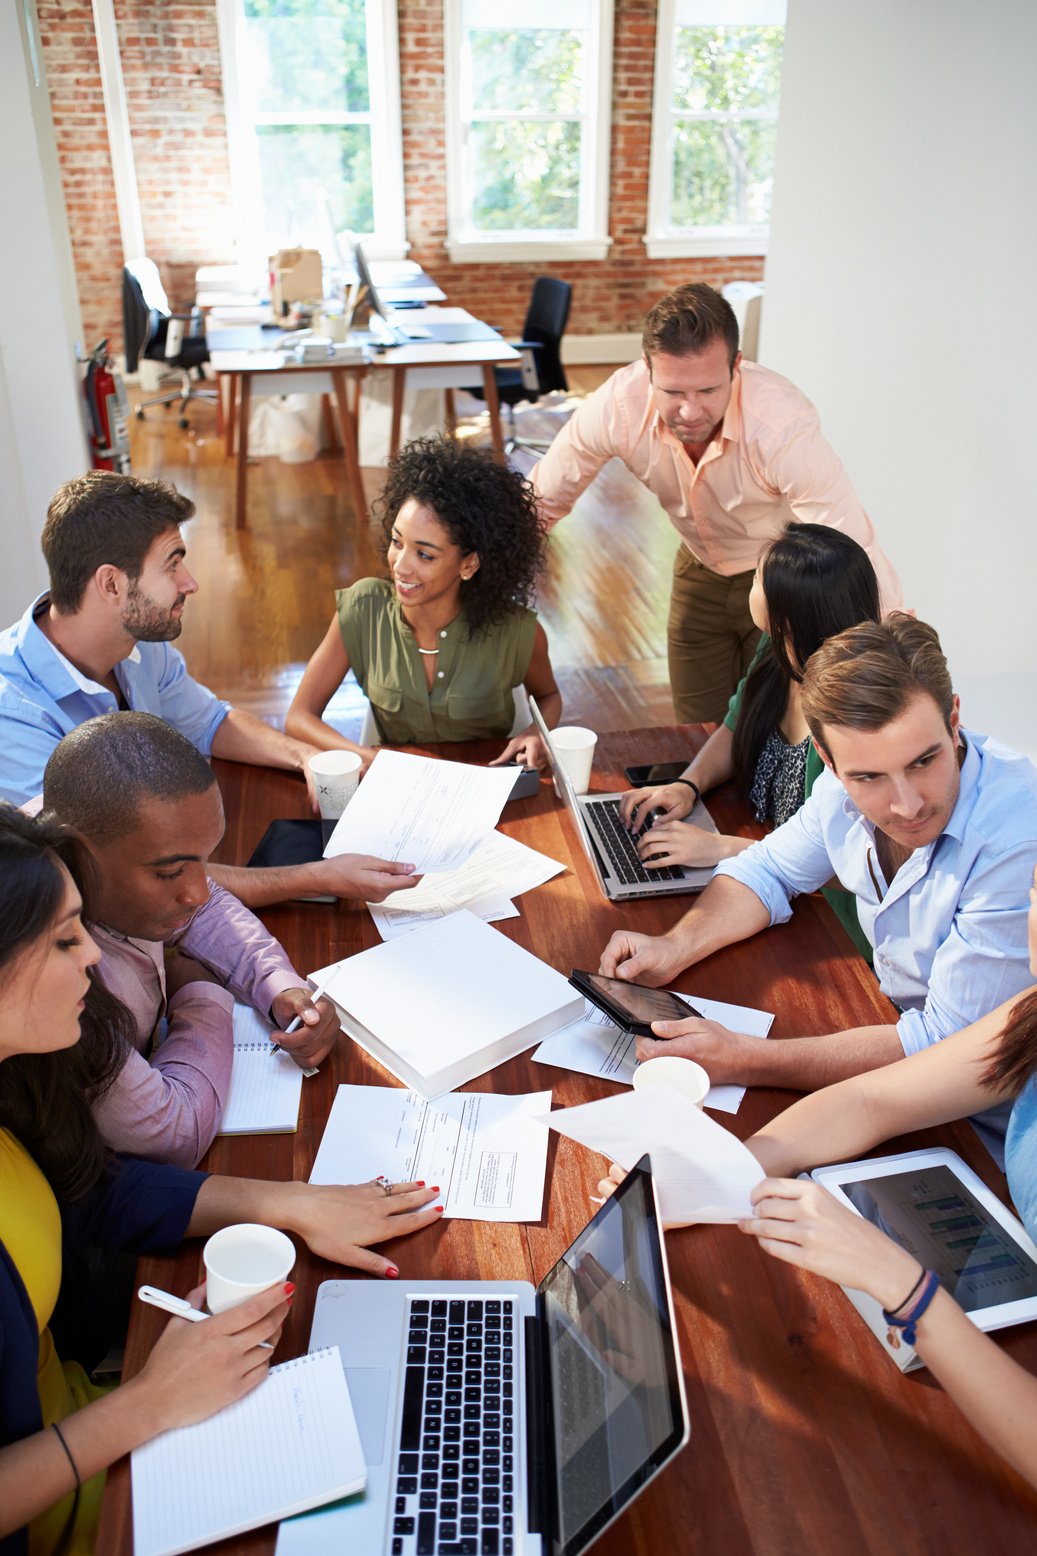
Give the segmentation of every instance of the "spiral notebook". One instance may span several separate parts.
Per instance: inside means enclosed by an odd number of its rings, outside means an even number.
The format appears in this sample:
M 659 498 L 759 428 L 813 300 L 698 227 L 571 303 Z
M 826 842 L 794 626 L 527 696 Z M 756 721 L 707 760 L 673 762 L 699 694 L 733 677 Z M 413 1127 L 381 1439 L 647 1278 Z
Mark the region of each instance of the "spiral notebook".
M 131 1461 L 134 1556 L 175 1556 L 361 1491 L 368 1475 L 338 1346 L 330 1346 L 273 1367 L 265 1381 L 245 1397 L 201 1423 L 167 1432 L 132 1452 Z
M 275 1031 L 252 1007 L 236 1003 L 233 1012 L 234 1043 L 231 1082 L 218 1133 L 222 1135 L 293 1132 L 297 1129 L 303 1073 L 288 1053 L 274 1049 Z

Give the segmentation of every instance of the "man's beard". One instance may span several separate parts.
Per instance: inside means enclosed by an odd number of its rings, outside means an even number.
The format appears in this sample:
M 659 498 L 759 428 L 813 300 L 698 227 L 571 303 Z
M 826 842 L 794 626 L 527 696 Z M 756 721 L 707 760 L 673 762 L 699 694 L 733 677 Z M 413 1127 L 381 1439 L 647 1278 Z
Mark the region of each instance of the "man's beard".
M 183 622 L 168 611 L 162 611 L 141 591 L 136 583 L 131 583 L 122 620 L 123 628 L 138 642 L 159 642 L 173 640 L 180 635 Z M 179 597 L 175 604 L 182 604 L 185 597 Z

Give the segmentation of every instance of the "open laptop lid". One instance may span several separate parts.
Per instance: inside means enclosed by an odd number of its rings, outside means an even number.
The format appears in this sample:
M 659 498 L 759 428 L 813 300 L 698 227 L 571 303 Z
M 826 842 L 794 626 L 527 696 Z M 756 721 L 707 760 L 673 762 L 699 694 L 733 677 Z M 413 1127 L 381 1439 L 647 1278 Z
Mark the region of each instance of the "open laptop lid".
M 527 1351 L 527 1375 L 542 1377 L 544 1398 L 539 1403 L 540 1424 L 531 1420 L 530 1440 L 543 1446 L 543 1463 L 528 1463 L 531 1498 L 542 1496 L 540 1527 L 550 1556 L 578 1556 L 621 1513 L 688 1439 L 689 1428 L 663 1237 L 648 1156 L 644 1156 L 537 1288 L 537 1319 L 528 1321 L 527 1333 L 537 1335 L 537 1357 Z
M 543 742 L 558 792 L 573 818 L 587 857 L 593 868 L 603 894 L 608 898 L 609 894 L 594 843 L 587 826 L 572 783 L 562 763 L 558 760 L 551 741 L 550 733 L 534 698 L 530 695 L 529 704 L 532 716 Z

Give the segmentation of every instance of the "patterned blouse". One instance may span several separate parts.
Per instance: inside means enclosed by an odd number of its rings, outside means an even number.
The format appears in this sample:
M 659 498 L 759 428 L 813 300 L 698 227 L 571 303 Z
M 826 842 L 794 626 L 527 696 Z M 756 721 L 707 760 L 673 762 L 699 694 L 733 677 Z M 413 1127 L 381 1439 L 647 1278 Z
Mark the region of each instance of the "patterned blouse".
M 767 737 L 758 759 L 749 798 L 758 822 L 772 821 L 777 827 L 790 819 L 803 804 L 807 756 L 810 741 L 809 736 L 796 745 L 790 745 L 778 730 L 773 730 Z

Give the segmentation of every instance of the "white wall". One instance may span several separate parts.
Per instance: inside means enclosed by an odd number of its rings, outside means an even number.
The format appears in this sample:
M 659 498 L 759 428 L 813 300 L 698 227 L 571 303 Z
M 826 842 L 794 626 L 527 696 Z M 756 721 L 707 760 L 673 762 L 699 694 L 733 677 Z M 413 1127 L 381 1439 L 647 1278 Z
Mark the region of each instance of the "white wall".
M 10 0 L 0 7 L 0 143 L 7 151 L 0 165 L 0 205 L 5 217 L 0 243 L 0 527 L 3 560 L 0 569 L 0 628 L 15 620 L 47 579 L 37 540 L 51 495 L 60 483 L 89 465 L 83 420 L 80 375 L 73 351 L 81 335 L 81 321 L 46 82 L 39 53 L 38 25 L 32 0 Z
M 1028 748 L 1037 742 L 1037 363 L 1037 4 L 1022 0 L 790 0 L 761 360 L 790 377 L 813 399 L 904 582 L 907 601 L 938 628 L 957 681 L 1027 699 Z

